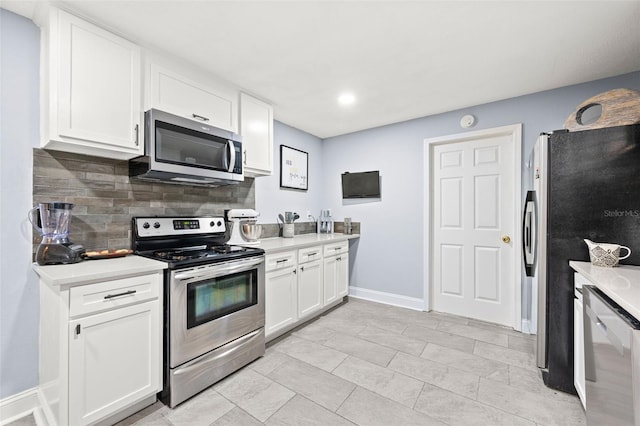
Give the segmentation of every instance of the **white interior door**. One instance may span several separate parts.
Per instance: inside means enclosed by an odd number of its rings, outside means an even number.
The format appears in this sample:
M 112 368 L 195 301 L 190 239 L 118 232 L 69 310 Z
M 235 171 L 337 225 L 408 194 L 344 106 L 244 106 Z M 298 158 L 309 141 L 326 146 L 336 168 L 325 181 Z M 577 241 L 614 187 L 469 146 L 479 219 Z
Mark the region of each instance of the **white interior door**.
M 516 149 L 513 132 L 506 132 L 501 128 L 494 132 L 489 131 L 477 132 L 430 145 L 431 196 L 431 285 L 434 310 L 520 328 L 516 318 L 516 291 L 519 298 L 520 280 L 516 279 L 517 239 L 518 227 L 516 223 L 520 213 L 516 208 L 520 201 L 515 198 L 515 184 L 519 189 L 520 180 L 515 177 L 519 162 L 519 131 Z

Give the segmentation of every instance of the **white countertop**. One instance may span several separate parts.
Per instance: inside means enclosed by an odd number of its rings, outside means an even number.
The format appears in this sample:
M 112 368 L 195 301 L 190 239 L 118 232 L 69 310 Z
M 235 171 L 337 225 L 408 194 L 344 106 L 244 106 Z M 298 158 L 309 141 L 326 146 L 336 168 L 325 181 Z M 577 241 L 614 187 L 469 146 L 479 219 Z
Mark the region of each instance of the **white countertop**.
M 605 267 L 593 266 L 590 262 L 576 261 L 570 261 L 569 264 L 575 271 L 579 273 L 592 283 L 623 308 L 637 319 L 640 319 L 640 266 L 620 265 L 611 268 Z
M 324 244 L 334 242 L 338 242 L 352 239 L 359 238 L 360 234 L 343 234 L 339 233 L 327 234 L 310 233 L 297 235 L 292 238 L 286 238 L 280 237 L 261 239 L 259 247 L 265 250 L 267 254 L 290 249 L 296 249 L 320 244 Z
M 128 256 L 118 258 L 94 260 L 85 260 L 79 263 L 64 265 L 47 265 L 45 266 L 34 263 L 33 268 L 40 278 L 48 284 L 55 286 L 65 286 L 69 287 L 103 281 L 117 279 L 125 277 L 160 271 L 166 268 L 167 263 L 129 254 Z

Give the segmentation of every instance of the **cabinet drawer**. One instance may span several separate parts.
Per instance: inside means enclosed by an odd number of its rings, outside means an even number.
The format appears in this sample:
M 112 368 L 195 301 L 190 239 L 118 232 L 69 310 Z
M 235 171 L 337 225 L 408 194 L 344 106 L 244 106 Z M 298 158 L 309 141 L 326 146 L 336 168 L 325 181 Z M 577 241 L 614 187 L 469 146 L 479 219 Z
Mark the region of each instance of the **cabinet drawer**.
M 326 244 L 324 247 L 324 256 L 334 256 L 340 254 L 347 253 L 348 251 L 348 241 L 343 241 L 338 243 Z
M 298 250 L 298 263 L 302 264 L 308 262 L 322 259 L 322 246 L 313 246 L 315 247 L 310 247 Z
M 87 285 L 70 288 L 70 304 L 69 313 L 71 317 L 103 311 L 144 301 L 158 298 L 162 288 L 162 273 L 156 273 Z
M 296 261 L 296 252 L 292 251 L 288 251 L 286 252 L 276 253 L 274 254 L 266 255 L 265 260 L 265 271 L 267 272 L 273 270 L 289 267 L 295 265 Z

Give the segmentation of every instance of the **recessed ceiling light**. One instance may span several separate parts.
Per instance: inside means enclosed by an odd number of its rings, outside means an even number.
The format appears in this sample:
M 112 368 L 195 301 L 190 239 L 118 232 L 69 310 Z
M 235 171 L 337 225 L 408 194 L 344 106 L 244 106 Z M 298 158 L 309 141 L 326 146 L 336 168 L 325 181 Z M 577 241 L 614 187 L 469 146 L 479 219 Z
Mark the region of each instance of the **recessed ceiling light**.
M 353 94 L 349 93 L 344 93 L 338 97 L 338 102 L 342 105 L 350 105 L 354 103 L 355 101 L 355 97 Z

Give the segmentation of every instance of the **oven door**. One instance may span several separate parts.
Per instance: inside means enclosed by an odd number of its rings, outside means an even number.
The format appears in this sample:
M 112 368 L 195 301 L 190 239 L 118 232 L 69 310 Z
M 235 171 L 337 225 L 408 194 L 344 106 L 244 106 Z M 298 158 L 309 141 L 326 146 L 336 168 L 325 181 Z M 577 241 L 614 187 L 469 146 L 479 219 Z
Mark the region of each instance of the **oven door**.
M 264 290 L 265 286 L 264 255 L 245 259 L 185 269 L 174 270 L 170 273 L 169 312 L 169 366 L 173 368 L 264 326 L 265 320 Z

